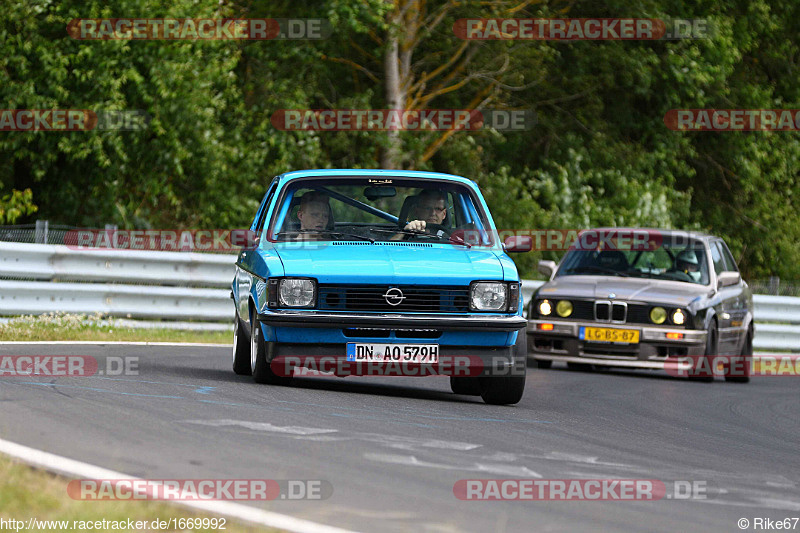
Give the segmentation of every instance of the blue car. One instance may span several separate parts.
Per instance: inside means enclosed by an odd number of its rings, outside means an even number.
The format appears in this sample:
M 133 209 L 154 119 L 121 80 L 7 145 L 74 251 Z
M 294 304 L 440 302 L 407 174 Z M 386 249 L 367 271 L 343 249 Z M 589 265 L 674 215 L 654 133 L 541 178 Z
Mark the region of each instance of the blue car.
M 250 226 L 254 242 L 240 253 L 232 286 L 235 308 L 233 370 L 239 375 L 252 375 L 257 383 L 285 385 L 291 382 L 295 369 L 311 369 L 334 375 L 448 375 L 455 394 L 480 395 L 488 404 L 513 404 L 519 402 L 524 392 L 527 349 L 518 271 L 506 252 L 530 250 L 530 242 L 513 236 L 501 243 L 486 204 L 475 182 L 462 177 L 430 172 L 383 170 L 307 170 L 283 174 L 273 179 Z

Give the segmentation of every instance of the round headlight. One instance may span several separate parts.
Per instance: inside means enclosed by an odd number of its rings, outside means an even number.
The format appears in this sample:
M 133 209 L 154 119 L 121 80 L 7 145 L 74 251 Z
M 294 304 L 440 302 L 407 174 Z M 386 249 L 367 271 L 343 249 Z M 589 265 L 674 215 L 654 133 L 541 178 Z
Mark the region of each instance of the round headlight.
M 539 313 L 544 316 L 549 316 L 552 312 L 552 306 L 549 300 L 544 300 L 539 303 Z
M 556 311 L 559 316 L 565 318 L 571 315 L 573 310 L 573 306 L 571 302 L 567 300 L 562 300 L 557 303 L 556 307 Z
M 651 310 L 649 315 L 652 322 L 656 324 L 660 324 L 664 323 L 667 317 L 667 311 L 662 307 L 653 307 Z
M 686 319 L 686 315 L 685 314 L 681 309 L 678 309 L 673 312 L 672 317 L 672 322 L 677 325 L 683 325 Z

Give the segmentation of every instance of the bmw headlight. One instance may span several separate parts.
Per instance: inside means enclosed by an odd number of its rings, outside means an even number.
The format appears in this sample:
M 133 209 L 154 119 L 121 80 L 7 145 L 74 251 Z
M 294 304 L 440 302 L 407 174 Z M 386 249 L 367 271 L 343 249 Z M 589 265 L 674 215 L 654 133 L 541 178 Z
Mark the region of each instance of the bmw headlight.
M 553 310 L 552 305 L 549 300 L 542 300 L 538 305 L 538 310 L 540 315 L 545 316 L 549 316 Z
M 470 304 L 470 309 L 478 311 L 506 311 L 508 303 L 508 287 L 506 283 L 500 282 L 474 282 L 471 287 Z
M 308 279 L 284 278 L 279 280 L 278 285 L 278 299 L 280 307 L 291 307 L 295 308 L 310 307 L 314 306 L 316 298 L 316 286 L 314 280 Z
M 559 316 L 563 318 L 569 317 L 572 313 L 573 309 L 573 305 L 570 301 L 566 300 L 559 300 L 556 306 L 556 311 Z
M 683 325 L 686 320 L 686 315 L 682 309 L 676 309 L 672 314 L 671 318 L 673 323 L 677 325 Z
M 651 320 L 654 324 L 660 324 L 664 323 L 667 317 L 667 311 L 662 307 L 653 307 L 651 310 L 649 315 Z

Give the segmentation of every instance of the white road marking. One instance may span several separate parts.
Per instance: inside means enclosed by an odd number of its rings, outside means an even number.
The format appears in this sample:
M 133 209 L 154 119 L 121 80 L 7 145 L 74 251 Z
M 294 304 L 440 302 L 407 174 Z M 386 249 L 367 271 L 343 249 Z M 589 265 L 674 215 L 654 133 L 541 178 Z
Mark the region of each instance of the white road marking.
M 135 341 L 0 341 L 0 345 L 19 345 L 23 346 L 28 345 L 96 345 L 100 346 L 105 345 L 119 345 L 142 346 L 175 346 L 198 347 L 223 347 L 230 348 L 233 344 L 197 343 L 163 342 Z
M 378 453 L 366 453 L 362 456 L 366 459 L 383 463 L 449 470 L 472 471 L 489 473 L 506 476 L 514 476 L 524 478 L 543 478 L 540 474 L 531 470 L 524 466 L 520 466 L 500 464 L 490 464 L 474 462 L 473 463 L 453 464 L 437 463 L 429 461 L 422 461 L 411 455 L 384 454 Z
M 376 433 L 353 432 L 344 434 L 335 429 L 296 427 L 291 426 L 283 427 L 265 423 L 227 419 L 218 420 L 186 420 L 182 422 L 214 427 L 241 427 L 258 431 L 297 435 L 297 439 L 327 442 L 337 441 L 360 440 L 384 445 L 391 448 L 407 450 L 413 450 L 417 448 L 427 448 L 447 450 L 467 451 L 482 447 L 481 444 L 442 440 Z
M 339 431 L 335 429 L 316 428 L 293 426 L 278 426 L 268 423 L 222 419 L 223 420 L 187 420 L 184 422 L 214 427 L 226 427 L 230 426 L 241 427 L 257 431 L 279 433 L 297 435 L 312 435 L 334 433 Z
M 263 510 L 227 501 L 174 501 L 174 503 L 208 513 L 228 516 L 251 523 L 298 533 L 352 533 L 351 531 L 282 514 Z M 142 479 L 133 476 L 78 461 L 0 439 L 0 452 L 19 459 L 31 465 L 65 476 L 82 479 L 128 479 L 135 480 Z

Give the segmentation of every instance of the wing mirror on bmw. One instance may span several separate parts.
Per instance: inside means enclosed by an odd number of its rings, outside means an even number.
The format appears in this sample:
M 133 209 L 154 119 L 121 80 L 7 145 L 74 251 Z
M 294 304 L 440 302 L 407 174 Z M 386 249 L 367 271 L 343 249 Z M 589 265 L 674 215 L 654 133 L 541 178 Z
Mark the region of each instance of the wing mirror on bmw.
M 557 266 L 555 262 L 551 260 L 540 260 L 538 264 L 538 272 L 540 273 L 549 279 L 555 271 Z
M 734 285 L 738 284 L 741 280 L 741 276 L 739 272 L 727 271 L 721 272 L 718 276 L 718 288 Z

